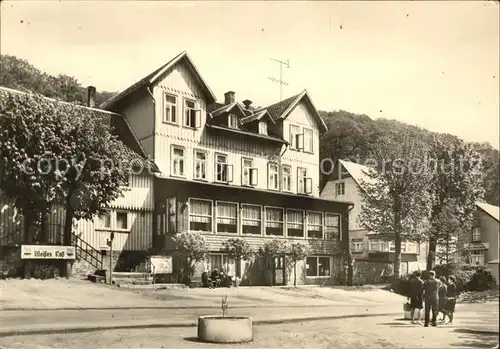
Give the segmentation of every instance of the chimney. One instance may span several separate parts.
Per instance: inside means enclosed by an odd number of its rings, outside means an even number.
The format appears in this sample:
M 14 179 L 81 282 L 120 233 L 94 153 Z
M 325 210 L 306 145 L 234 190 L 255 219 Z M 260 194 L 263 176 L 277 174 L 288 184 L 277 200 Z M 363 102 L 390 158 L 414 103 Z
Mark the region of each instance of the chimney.
M 235 100 L 235 92 L 231 91 L 229 91 L 224 94 L 225 100 L 225 105 L 227 105 L 233 103 Z
M 87 106 L 93 108 L 95 107 L 95 101 L 96 87 L 92 86 L 88 86 L 87 89 Z
M 243 101 L 243 103 L 245 106 L 245 107 L 247 110 L 250 109 L 250 105 L 252 104 L 252 101 L 247 99 Z

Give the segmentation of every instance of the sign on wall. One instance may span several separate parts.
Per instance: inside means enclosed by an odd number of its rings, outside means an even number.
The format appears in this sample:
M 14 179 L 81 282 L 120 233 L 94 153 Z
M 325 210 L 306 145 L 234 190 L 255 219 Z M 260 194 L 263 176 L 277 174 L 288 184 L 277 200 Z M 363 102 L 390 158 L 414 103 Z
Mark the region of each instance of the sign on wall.
M 154 266 L 154 273 L 157 274 L 168 274 L 172 273 L 173 268 L 172 265 L 172 256 L 168 256 L 156 255 L 150 257 L 151 264 Z
M 76 249 L 75 251 L 75 246 L 68 246 L 46 245 L 21 245 L 21 259 L 62 259 L 66 260 L 75 259 Z

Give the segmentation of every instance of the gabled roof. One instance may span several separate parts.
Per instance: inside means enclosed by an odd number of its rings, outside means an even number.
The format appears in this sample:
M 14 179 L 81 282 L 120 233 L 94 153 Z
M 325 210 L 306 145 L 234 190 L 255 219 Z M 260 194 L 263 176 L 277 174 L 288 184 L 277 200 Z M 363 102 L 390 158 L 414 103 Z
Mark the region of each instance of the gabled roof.
M 262 110 L 267 109 L 273 120 L 284 119 L 288 116 L 293 109 L 298 105 L 298 103 L 304 100 L 308 103 L 312 111 L 314 116 L 320 125 L 321 131 L 327 131 L 328 129 L 325 123 L 319 114 L 310 97 L 306 89 L 302 91 L 302 92 L 296 95 L 290 97 L 280 102 L 270 105 L 266 107 L 262 107 L 255 110 L 254 109 L 254 113 Z
M 275 122 L 273 118 L 271 116 L 267 109 L 265 109 L 261 111 L 258 111 L 250 115 L 245 117 L 240 120 L 242 124 L 246 124 L 255 121 L 260 120 L 265 116 L 267 116 L 270 121 L 274 124 Z
M 150 86 L 158 82 L 165 73 L 174 66 L 184 60 L 193 73 L 204 92 L 207 98 L 207 103 L 212 103 L 216 101 L 216 97 L 202 77 L 200 73 L 194 64 L 187 51 L 184 51 L 165 64 L 149 74 L 140 80 L 106 101 L 99 106 L 104 109 L 110 109 L 118 102 L 141 88 Z
M 491 216 L 493 218 L 498 221 L 500 221 L 500 207 L 489 204 L 482 202 L 476 202 L 476 206 L 487 214 Z
M 129 153 L 132 152 L 140 156 L 143 166 L 150 167 L 153 172 L 159 172 L 159 170 L 155 163 L 149 159 L 146 152 L 138 140 L 129 123 L 123 115 L 105 110 L 84 106 L 41 96 L 45 99 L 55 104 L 63 104 L 70 105 L 90 111 L 92 115 L 108 123 L 111 127 L 112 133 L 117 135 L 124 145 Z M 25 92 L 0 86 L 0 95 L 4 93 L 7 94 L 30 94 L 30 92 Z
M 245 112 L 239 104 L 239 103 L 235 101 L 236 102 L 230 103 L 232 104 L 223 105 L 217 109 L 215 109 L 208 113 L 212 118 L 217 117 L 217 116 L 230 111 L 235 108 L 237 108 L 243 116 L 246 115 Z
M 339 160 L 338 163 L 343 166 L 348 173 L 362 190 L 364 190 L 363 183 L 373 183 L 373 178 L 368 175 L 370 168 L 367 166 L 361 165 L 357 163 L 351 162 L 344 160 Z

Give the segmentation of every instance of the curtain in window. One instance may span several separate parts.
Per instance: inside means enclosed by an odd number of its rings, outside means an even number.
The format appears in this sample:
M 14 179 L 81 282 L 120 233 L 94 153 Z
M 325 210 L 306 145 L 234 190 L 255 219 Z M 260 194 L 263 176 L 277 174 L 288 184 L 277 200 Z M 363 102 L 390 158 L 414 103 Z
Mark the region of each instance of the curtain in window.
M 219 203 L 221 202 L 217 203 L 217 221 L 218 223 L 229 224 L 236 224 L 237 218 L 237 204 L 227 203 Z
M 261 215 L 261 208 L 257 206 L 242 206 L 242 218 L 244 222 L 244 224 L 249 225 L 260 225 Z
M 270 227 L 280 227 L 282 222 L 283 222 L 283 212 L 281 209 L 271 208 L 266 208 L 266 225 Z
M 296 211 L 288 210 L 287 213 L 287 225 L 289 228 L 296 229 L 302 229 L 303 223 L 303 212 L 301 211 Z
M 211 216 L 212 215 L 211 202 L 207 201 L 195 200 L 191 200 L 190 203 L 191 221 L 197 222 L 201 222 L 206 223 L 210 222 Z

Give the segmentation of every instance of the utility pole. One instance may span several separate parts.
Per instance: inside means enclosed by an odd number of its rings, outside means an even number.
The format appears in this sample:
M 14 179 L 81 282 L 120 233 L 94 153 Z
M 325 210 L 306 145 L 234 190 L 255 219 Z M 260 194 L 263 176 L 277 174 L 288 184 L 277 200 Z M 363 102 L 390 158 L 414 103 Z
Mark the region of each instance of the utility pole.
M 283 66 L 285 65 L 286 69 L 290 67 L 289 60 L 285 61 L 281 61 L 281 60 L 270 58 L 272 60 L 279 63 L 280 65 L 280 76 L 279 80 L 273 77 L 268 77 L 268 79 L 279 84 L 280 86 L 280 101 L 282 101 L 282 89 L 283 85 L 288 85 L 288 82 L 284 81 L 283 80 Z

